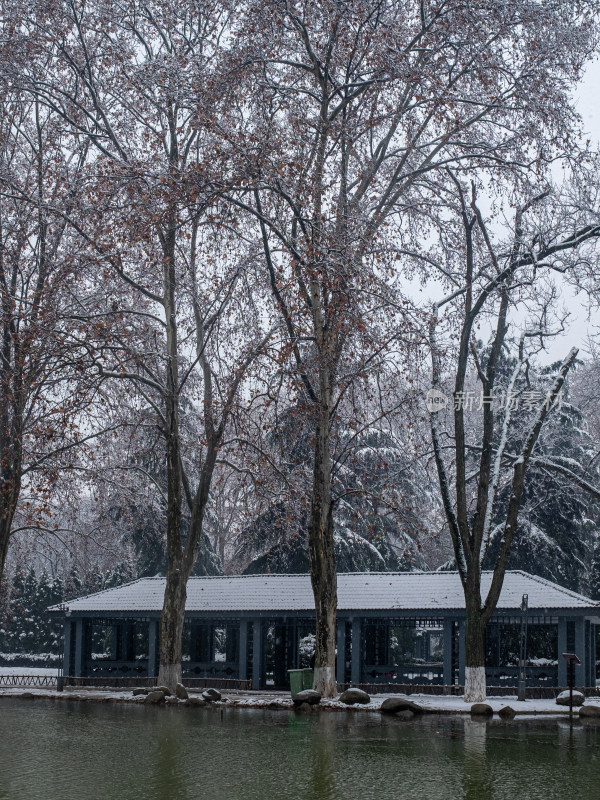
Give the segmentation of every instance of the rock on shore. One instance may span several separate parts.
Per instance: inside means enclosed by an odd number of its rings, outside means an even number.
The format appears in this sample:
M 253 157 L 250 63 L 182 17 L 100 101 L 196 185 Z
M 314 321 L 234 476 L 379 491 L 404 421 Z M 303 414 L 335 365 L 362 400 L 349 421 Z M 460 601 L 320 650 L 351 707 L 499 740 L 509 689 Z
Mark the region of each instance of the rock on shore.
M 295 706 L 300 706 L 305 703 L 309 705 L 318 705 L 321 700 L 321 695 L 317 692 L 311 689 L 307 689 L 298 693 L 299 694 L 294 695 L 292 699 Z
M 202 696 L 205 701 L 209 702 L 220 701 L 222 697 L 221 693 L 217 690 L 213 688 L 207 688 L 202 692 Z
M 563 706 L 569 706 L 570 700 L 570 694 L 568 690 L 565 690 L 558 695 L 556 699 L 556 704 Z M 585 700 L 585 696 L 581 692 L 573 690 L 573 706 L 579 706 L 583 705 Z
M 352 687 L 343 692 L 339 697 L 339 701 L 348 705 L 359 704 L 368 704 L 371 698 L 367 693 L 360 689 Z
M 411 715 L 421 714 L 424 713 L 424 709 L 420 706 L 413 702 L 404 698 L 392 697 L 384 700 L 380 708 L 381 713 L 386 714 L 394 714 L 398 715 L 403 714 L 403 718 L 409 719 L 408 714 L 404 715 L 404 712 L 411 712 Z

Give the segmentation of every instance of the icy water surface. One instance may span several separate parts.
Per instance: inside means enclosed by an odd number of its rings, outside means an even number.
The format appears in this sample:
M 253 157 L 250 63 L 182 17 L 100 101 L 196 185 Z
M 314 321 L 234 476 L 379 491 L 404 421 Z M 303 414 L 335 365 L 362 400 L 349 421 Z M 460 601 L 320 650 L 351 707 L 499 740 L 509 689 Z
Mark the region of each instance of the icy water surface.
M 0 800 L 249 800 L 389 800 L 552 800 L 566 796 L 594 800 L 600 797 L 600 726 L 575 724 L 572 729 L 564 721 L 480 722 L 461 717 L 428 716 L 411 723 L 364 713 L 301 713 L 230 709 L 165 708 L 0 699 Z

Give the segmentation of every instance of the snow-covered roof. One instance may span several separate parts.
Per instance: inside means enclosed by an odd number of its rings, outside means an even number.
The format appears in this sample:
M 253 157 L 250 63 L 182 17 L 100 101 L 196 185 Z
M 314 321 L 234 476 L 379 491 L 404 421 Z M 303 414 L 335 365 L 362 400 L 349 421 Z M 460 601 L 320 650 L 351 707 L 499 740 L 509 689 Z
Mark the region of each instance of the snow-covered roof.
M 405 572 L 401 573 L 338 573 L 338 607 L 339 611 L 370 610 L 425 611 L 464 609 L 464 597 L 459 575 L 455 572 Z M 314 602 L 309 575 L 269 575 L 194 577 L 188 581 L 186 610 L 192 612 L 227 612 L 314 611 Z M 68 610 L 72 612 L 161 612 L 165 583 L 165 578 L 143 578 L 128 584 L 69 601 L 65 606 L 53 606 L 51 610 Z M 580 609 L 600 606 L 600 604 L 551 582 L 522 571 L 508 571 L 498 605 L 498 609 L 516 609 L 520 607 L 523 593 L 529 595 L 529 609 Z M 491 581 L 491 571 L 482 574 L 482 590 L 484 598 Z

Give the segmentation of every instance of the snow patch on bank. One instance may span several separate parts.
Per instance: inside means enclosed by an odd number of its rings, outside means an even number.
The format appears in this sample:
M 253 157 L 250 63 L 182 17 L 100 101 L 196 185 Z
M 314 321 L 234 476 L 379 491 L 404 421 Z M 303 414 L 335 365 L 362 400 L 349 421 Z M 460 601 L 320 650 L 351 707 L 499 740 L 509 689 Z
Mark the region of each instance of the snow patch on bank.
M 348 706 L 337 699 L 323 699 L 318 706 L 313 707 L 315 711 L 379 712 L 384 700 L 391 697 L 403 697 L 422 707 L 425 712 L 443 714 L 470 714 L 471 704 L 465 703 L 462 696 L 380 694 L 372 696 L 369 704 Z M 50 689 L 32 687 L 0 688 L 0 698 L 7 697 L 19 698 L 24 695 L 28 697 L 72 701 L 118 702 L 139 705 L 143 704 L 143 697 L 133 697 L 131 690 L 68 688 L 61 692 Z M 254 692 L 230 691 L 224 699 L 209 704 L 205 708 L 248 708 L 289 711 L 295 708 L 289 692 Z M 502 708 L 508 705 L 520 716 L 552 715 L 557 717 L 570 714 L 568 708 L 557 705 L 554 699 L 533 699 L 519 702 L 515 696 L 486 698 L 486 702 L 490 705 L 495 714 Z M 600 705 L 600 697 L 586 698 L 585 705 Z M 200 692 L 191 690 L 189 696 L 200 696 Z M 177 702 L 177 707 L 186 707 L 186 702 Z

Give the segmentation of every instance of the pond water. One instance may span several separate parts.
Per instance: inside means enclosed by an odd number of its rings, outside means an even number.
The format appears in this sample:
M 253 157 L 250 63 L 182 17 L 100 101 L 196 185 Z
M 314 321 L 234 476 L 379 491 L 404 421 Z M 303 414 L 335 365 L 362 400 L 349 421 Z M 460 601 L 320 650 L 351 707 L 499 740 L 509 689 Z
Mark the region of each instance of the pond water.
M 409 722 L 363 713 L 307 713 L 228 709 L 169 708 L 1 699 L 0 704 L 0 800 L 264 800 L 371 800 L 458 800 L 553 800 L 567 795 L 592 800 L 600 797 L 600 727 L 576 722 L 572 728 L 564 720 L 476 721 L 464 717 L 429 716 Z

